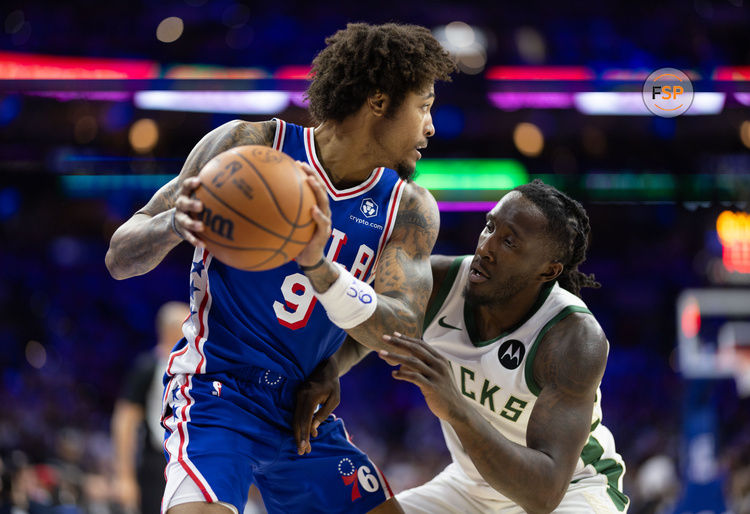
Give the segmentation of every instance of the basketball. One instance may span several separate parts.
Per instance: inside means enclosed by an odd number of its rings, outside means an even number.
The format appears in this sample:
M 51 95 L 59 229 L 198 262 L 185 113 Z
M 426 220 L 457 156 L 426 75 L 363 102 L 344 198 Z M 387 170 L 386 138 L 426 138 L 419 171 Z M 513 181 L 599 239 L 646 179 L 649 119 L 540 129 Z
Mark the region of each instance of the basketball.
M 233 148 L 218 155 L 209 161 L 199 173 L 200 185 L 195 192 L 195 197 L 203 203 L 204 209 L 200 215 L 205 227 L 204 232 L 198 235 L 215 258 L 232 267 L 249 271 L 260 271 L 277 267 L 295 258 L 309 242 L 315 230 L 315 224 L 311 216 L 311 207 L 315 205 L 314 193 L 305 180 L 306 175 L 288 155 L 265 146 L 250 145 Z

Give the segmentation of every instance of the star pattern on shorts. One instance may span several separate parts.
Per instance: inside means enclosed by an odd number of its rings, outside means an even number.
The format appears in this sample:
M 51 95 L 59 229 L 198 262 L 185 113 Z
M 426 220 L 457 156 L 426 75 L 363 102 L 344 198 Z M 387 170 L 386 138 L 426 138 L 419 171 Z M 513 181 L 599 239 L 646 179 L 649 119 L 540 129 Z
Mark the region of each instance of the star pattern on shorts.
M 200 288 L 196 287 L 194 281 L 191 281 L 190 286 L 190 298 L 192 299 L 194 298 L 194 294 L 196 291 L 200 291 Z
M 192 263 L 193 267 L 192 268 L 191 273 L 195 273 L 200 277 L 202 276 L 202 272 L 205 268 L 204 264 L 202 260 L 198 260 L 200 261 L 194 262 Z

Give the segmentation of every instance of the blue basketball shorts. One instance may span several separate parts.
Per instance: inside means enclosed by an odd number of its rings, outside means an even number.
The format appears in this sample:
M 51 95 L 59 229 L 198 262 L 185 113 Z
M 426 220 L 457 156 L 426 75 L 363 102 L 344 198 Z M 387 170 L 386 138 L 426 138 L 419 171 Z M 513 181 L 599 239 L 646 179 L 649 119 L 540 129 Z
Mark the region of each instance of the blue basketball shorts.
M 166 376 L 162 422 L 166 430 L 164 446 L 167 461 L 167 484 L 161 509 L 186 501 L 220 502 L 234 506 L 239 512 L 243 512 L 250 486 L 254 484 L 260 489 L 268 513 L 366 513 L 389 499 L 392 493 L 383 475 L 362 451 L 352 444 L 341 420 L 332 415 L 318 428 L 318 437 L 311 440 L 312 452 L 299 456 L 291 427 L 298 381 L 289 379 L 269 370 L 254 367 L 228 374 Z M 189 478 L 201 492 L 195 500 L 173 498 L 177 490 L 185 491 L 181 483 Z

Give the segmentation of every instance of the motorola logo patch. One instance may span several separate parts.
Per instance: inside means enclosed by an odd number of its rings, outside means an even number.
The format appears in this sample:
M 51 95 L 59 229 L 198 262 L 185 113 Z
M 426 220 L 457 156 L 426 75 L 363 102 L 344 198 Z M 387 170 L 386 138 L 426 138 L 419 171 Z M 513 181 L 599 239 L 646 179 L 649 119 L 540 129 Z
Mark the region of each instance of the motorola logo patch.
M 515 340 L 506 340 L 500 347 L 498 351 L 498 358 L 501 364 L 506 368 L 512 370 L 518 368 L 523 360 L 525 353 L 525 347 L 522 342 Z

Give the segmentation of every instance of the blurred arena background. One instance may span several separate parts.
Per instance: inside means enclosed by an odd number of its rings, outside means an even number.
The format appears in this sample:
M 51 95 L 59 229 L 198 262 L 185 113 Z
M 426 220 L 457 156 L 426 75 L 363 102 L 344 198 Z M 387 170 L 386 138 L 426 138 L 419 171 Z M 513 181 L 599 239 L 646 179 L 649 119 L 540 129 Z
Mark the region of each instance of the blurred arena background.
M 103 262 L 111 232 L 179 169 L 190 148 L 209 130 L 231 119 L 261 120 L 276 116 L 298 123 L 309 123 L 302 94 L 310 62 L 328 36 L 350 21 L 416 23 L 429 27 L 457 57 L 461 71 L 450 84 L 439 84 L 433 116 L 437 132 L 418 167 L 418 178 L 440 201 L 442 225 L 436 253 L 472 253 L 487 209 L 508 189 L 538 176 L 582 201 L 591 216 L 592 240 L 585 272 L 595 273 L 603 288 L 584 291 L 584 298 L 606 331 L 612 347 L 602 387 L 604 417 L 626 462 L 625 488 L 632 500 L 630 512 L 750 512 L 750 328 L 750 7 L 745 0 L 699 0 L 611 5 L 586 2 L 462 3 L 257 2 L 225 0 L 167 0 L 160 2 L 8 1 L 0 6 L 0 500 L 0 512 L 120 513 L 113 496 L 110 418 L 125 375 L 137 356 L 155 344 L 154 315 L 162 302 L 187 299 L 190 250 L 184 243 L 150 274 L 118 283 L 109 277 Z M 417 388 L 392 380 L 385 364 L 372 356 L 342 380 L 342 401 L 339 410 L 355 440 L 382 467 L 396 491 L 421 484 L 449 461 L 436 418 L 426 409 Z M 688 73 L 698 93 L 688 114 L 669 119 L 647 113 L 639 91 L 648 73 L 668 65 Z

